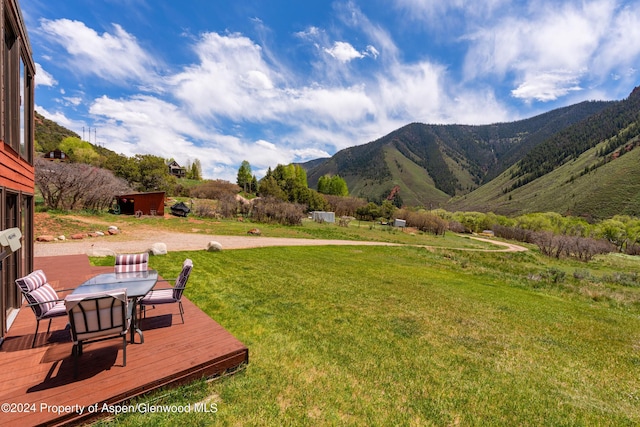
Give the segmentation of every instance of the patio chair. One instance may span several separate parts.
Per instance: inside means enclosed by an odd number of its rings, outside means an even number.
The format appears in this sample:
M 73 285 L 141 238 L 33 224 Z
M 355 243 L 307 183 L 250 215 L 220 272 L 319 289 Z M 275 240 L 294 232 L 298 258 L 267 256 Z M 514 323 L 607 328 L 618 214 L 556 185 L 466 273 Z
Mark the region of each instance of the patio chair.
M 141 308 L 146 318 L 146 307 L 169 303 L 178 303 L 182 322 L 184 325 L 184 311 L 181 299 L 188 280 L 193 267 L 192 259 L 186 259 L 183 263 L 182 271 L 179 276 L 175 281 L 173 288 L 165 288 L 155 289 L 151 291 L 143 298 L 139 302 Z
M 127 335 L 131 322 L 131 306 L 128 302 L 126 289 L 116 289 L 106 292 L 83 294 L 71 294 L 65 298 L 65 305 L 71 327 L 71 338 L 73 342 L 72 353 L 74 357 L 74 378 L 77 377 L 77 371 L 78 357 L 82 355 L 84 344 L 102 341 L 121 337 L 123 348 L 123 366 L 126 366 L 126 357 Z
M 132 254 L 122 254 L 116 255 L 115 262 L 115 273 L 134 272 L 148 271 L 148 264 L 149 254 L 145 252 L 146 253 Z
M 56 317 L 66 316 L 64 301 L 47 281 L 45 273 L 41 270 L 37 270 L 24 277 L 15 280 L 16 284 L 36 317 L 37 323 L 31 347 L 34 348 L 39 328 L 39 324 L 41 320 L 49 319 L 49 323 L 47 329 L 47 334 L 49 333 L 52 319 Z M 63 291 L 70 290 L 65 288 Z

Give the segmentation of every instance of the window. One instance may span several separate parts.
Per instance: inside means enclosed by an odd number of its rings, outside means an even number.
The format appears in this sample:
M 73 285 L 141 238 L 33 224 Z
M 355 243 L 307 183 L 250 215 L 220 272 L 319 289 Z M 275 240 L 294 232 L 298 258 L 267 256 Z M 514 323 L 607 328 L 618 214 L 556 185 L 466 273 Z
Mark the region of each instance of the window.
M 10 146 L 26 160 L 31 164 L 33 161 L 33 139 L 34 135 L 33 124 L 34 89 L 34 69 L 28 49 L 28 44 L 21 43 L 21 38 L 9 19 L 5 19 L 4 55 L 2 64 L 3 84 L 4 82 L 2 137 L 3 141 Z

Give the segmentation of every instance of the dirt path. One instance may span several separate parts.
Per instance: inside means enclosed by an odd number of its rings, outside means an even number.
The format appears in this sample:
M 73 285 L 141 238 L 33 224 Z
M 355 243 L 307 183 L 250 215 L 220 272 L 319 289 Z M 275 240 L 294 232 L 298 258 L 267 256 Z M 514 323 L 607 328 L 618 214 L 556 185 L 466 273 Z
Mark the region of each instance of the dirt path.
M 167 251 L 204 250 L 209 242 L 214 241 L 219 242 L 223 249 L 237 249 L 278 246 L 357 245 L 377 245 L 398 246 L 399 244 L 382 242 L 291 238 L 279 238 L 255 236 L 228 236 L 158 231 L 151 235 L 146 233 L 137 238 L 131 237 L 127 239 L 110 239 L 110 237 L 87 238 L 82 240 L 74 241 L 35 243 L 35 257 L 81 254 L 86 254 L 90 256 L 103 256 L 118 253 L 126 253 L 145 252 L 155 243 L 161 242 L 167 245 Z M 482 251 L 509 252 L 527 251 L 527 249 L 518 245 L 476 237 L 471 238 L 503 246 L 505 249 L 487 250 Z M 481 250 L 479 249 L 465 249 L 469 250 Z

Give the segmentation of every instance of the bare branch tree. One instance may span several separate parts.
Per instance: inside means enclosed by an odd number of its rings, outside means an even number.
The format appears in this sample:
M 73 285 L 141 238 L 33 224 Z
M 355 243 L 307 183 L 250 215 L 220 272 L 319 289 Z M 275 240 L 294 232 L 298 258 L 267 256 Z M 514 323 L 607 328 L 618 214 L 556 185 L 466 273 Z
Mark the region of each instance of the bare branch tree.
M 40 158 L 35 161 L 35 181 L 44 199 L 46 206 L 52 209 L 72 210 L 77 209 L 103 209 L 108 207 L 116 194 L 131 191 L 127 183 L 122 179 L 115 177 L 111 171 L 94 167 L 89 164 L 53 162 Z

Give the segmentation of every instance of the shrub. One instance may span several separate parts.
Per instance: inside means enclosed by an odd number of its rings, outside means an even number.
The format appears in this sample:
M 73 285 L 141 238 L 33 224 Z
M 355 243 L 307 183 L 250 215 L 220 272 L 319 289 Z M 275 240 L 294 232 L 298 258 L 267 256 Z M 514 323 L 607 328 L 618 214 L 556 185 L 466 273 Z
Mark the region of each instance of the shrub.
M 608 275 L 603 276 L 602 279 L 603 281 L 627 287 L 640 287 L 640 278 L 637 273 L 631 273 L 619 272 Z
M 444 235 L 448 227 L 449 222 L 437 215 L 426 211 L 420 211 L 398 210 L 395 215 L 396 218 L 403 219 L 406 221 L 406 226 L 416 228 L 421 231 L 431 233 L 437 235 Z
M 253 207 L 251 217 L 254 221 L 266 223 L 277 223 L 283 225 L 300 225 L 305 215 L 305 206 L 300 204 L 285 202 L 273 197 L 268 197 L 255 200 Z
M 324 195 L 328 205 L 328 210 L 335 212 L 336 217 L 349 216 L 355 217 L 358 209 L 363 207 L 367 205 L 366 200 L 360 198 L 352 197 L 346 197 L 330 195 Z
M 212 181 L 207 181 L 190 189 L 190 196 L 195 198 L 219 200 L 229 195 L 236 195 L 240 190 L 239 186 L 230 182 L 222 180 L 210 180 Z
M 216 216 L 216 212 L 215 205 L 212 201 L 205 200 L 201 200 L 196 203 L 194 207 L 193 212 L 196 216 L 207 218 L 212 218 Z
M 41 193 L 46 206 L 51 209 L 74 210 L 78 209 L 93 210 L 101 210 L 110 206 L 115 195 L 130 191 L 129 185 L 123 179 L 115 177 L 111 171 L 86 164 L 76 163 L 52 162 L 38 157 L 35 162 L 35 182 Z
M 538 232 L 533 234 L 533 238 L 534 242 L 539 248 L 542 253 L 550 257 L 560 258 L 561 257 L 569 257 L 576 258 L 583 261 L 588 261 L 598 254 L 602 254 L 616 251 L 616 247 L 612 244 L 606 241 L 576 236 L 559 235 L 549 231 Z
M 541 277 L 548 282 L 556 284 L 561 282 L 565 279 L 566 273 L 558 268 L 553 267 L 548 269 L 541 273 Z
M 216 209 L 216 213 L 220 216 L 224 218 L 234 218 L 237 214 L 239 209 L 239 203 L 234 194 L 226 194 L 219 198 Z
M 534 243 L 534 233 L 530 230 L 525 229 L 518 227 L 513 227 L 496 224 L 492 228 L 495 236 L 507 239 L 512 240 L 529 243 Z

